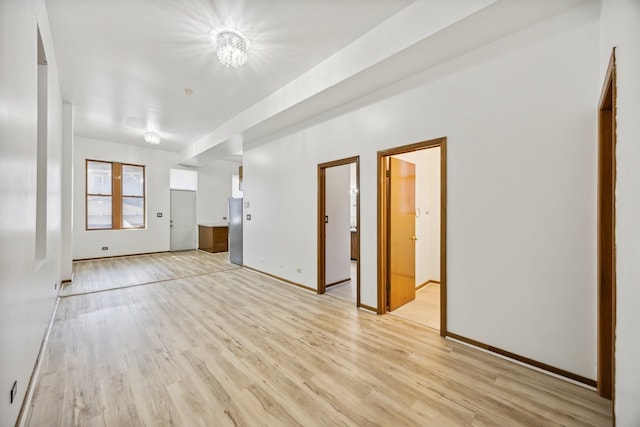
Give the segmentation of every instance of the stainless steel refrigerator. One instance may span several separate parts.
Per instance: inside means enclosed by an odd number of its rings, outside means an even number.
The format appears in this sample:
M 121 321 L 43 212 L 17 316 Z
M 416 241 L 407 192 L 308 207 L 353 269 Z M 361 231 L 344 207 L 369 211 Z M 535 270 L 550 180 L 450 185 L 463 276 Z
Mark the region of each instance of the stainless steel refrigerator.
M 229 198 L 229 252 L 230 262 L 239 265 L 243 265 L 243 198 Z

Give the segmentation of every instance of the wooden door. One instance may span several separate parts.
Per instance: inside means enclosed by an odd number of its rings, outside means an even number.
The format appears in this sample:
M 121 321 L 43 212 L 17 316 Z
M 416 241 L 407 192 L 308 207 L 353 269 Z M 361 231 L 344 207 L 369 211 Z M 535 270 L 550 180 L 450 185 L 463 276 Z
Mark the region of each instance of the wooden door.
M 389 199 L 388 211 L 389 225 L 389 273 L 388 304 L 391 311 L 415 299 L 415 235 L 415 164 L 395 158 L 389 157 Z

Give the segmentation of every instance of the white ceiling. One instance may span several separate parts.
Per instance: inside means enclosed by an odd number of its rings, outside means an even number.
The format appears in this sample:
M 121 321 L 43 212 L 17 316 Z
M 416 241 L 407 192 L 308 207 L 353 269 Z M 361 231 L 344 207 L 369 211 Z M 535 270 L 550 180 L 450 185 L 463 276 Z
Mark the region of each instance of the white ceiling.
M 242 150 L 295 128 L 300 123 L 309 123 L 327 113 L 382 93 L 384 88 L 403 81 L 409 82 L 411 77 L 526 27 L 559 14 L 589 0 L 209 0 L 46 0 L 64 100 L 74 105 L 76 135 L 144 146 L 142 135 L 147 129 L 159 132 L 164 140 L 158 148 L 177 152 L 181 165 L 204 166 L 218 159 L 241 161 Z M 228 69 L 218 63 L 209 32 L 222 27 L 233 28 L 246 34 L 251 41 L 250 60 L 239 69 Z M 191 96 L 184 95 L 186 87 L 194 91 Z
M 74 104 L 75 134 L 129 144 L 144 145 L 142 135 L 147 129 L 159 132 L 163 139 L 160 149 L 181 151 L 219 126 L 333 54 L 412 2 L 412 0 L 46 0 L 64 101 Z M 218 63 L 209 32 L 222 27 L 235 28 L 245 33 L 251 41 L 250 61 L 239 69 L 228 69 Z M 184 95 L 185 88 L 192 89 L 193 95 Z

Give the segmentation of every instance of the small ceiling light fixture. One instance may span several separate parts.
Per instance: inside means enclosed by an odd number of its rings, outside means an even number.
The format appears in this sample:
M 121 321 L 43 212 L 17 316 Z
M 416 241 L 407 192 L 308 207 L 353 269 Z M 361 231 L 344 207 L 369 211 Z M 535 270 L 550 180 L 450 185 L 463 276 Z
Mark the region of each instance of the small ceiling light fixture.
M 145 142 L 156 145 L 160 144 L 161 139 L 159 133 L 149 131 L 144 133 L 144 138 Z
M 185 88 L 184 91 L 185 95 L 191 95 L 193 94 L 193 90 L 189 88 Z
M 249 42 L 240 32 L 229 30 L 222 30 L 216 34 L 217 50 L 217 56 L 221 64 L 227 67 L 237 68 L 244 64 L 248 58 Z

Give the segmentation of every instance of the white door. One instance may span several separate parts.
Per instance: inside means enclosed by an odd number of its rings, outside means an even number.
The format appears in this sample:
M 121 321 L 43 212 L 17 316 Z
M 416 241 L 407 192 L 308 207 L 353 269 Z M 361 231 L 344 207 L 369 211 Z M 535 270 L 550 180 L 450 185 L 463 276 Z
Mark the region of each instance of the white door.
M 176 190 L 171 190 L 170 241 L 170 251 L 177 251 L 196 249 L 196 192 L 192 191 Z
M 350 222 L 350 164 L 343 165 L 326 168 L 325 179 L 325 278 L 325 285 L 330 285 L 349 280 L 351 275 L 350 248 L 351 243 Z

